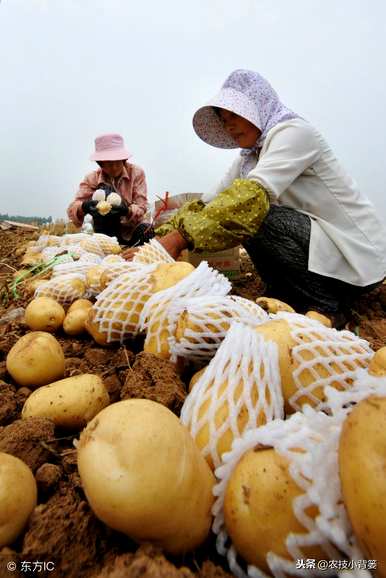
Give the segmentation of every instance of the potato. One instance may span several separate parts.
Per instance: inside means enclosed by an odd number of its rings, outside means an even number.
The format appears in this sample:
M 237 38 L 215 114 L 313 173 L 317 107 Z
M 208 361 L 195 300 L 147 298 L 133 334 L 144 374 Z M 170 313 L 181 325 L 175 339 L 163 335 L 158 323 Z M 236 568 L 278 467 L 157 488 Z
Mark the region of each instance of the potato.
M 62 326 L 65 316 L 65 312 L 62 306 L 55 300 L 49 297 L 37 297 L 30 302 L 25 311 L 25 322 L 30 329 L 37 331 L 46 331 L 51 333 L 56 331 L 58 328 Z
M 112 206 L 111 204 L 104 200 L 100 201 L 99 201 L 96 207 L 100 215 L 104 215 L 108 214 L 111 210 Z
M 86 273 L 86 283 L 88 287 L 97 291 L 102 290 L 101 281 L 101 276 L 105 269 L 100 265 L 95 265 L 89 269 Z
M 12 544 L 22 531 L 37 502 L 37 488 L 35 480 L 31 470 L 22 460 L 9 454 L 1 452 L 0 455 L 0 547 Z
M 87 330 L 97 343 L 106 346 L 109 335 L 99 330 L 101 326 L 107 327 L 112 341 L 117 341 L 125 334 L 131 337 L 139 333 L 139 319 L 143 308 L 146 302 L 154 293 L 173 286 L 193 271 L 194 267 L 188 263 L 176 262 L 165 264 L 160 264 L 157 269 L 146 277 L 134 282 L 128 281 L 122 281 L 122 286 L 111 288 L 111 293 L 106 293 L 101 303 L 104 309 L 104 317 L 101 321 L 95 322 L 96 313 L 94 309 L 90 310 L 85 326 Z M 152 341 L 146 351 L 153 352 L 154 346 Z
M 46 283 L 46 279 L 39 277 L 40 278 L 36 279 L 27 280 L 24 287 L 27 294 L 27 295 L 31 295 L 34 294 L 37 289 L 41 286 Z
M 104 346 L 108 344 L 108 334 L 103 332 L 99 331 L 99 323 L 95 322 L 96 312 L 93 308 L 90 308 L 87 313 L 87 316 L 84 323 L 85 329 L 98 345 Z
M 317 330 L 313 330 L 313 337 L 309 336 L 306 331 L 299 333 L 303 346 L 312 341 L 310 348 L 304 347 L 301 354 L 302 362 L 309 362 L 309 367 L 304 367 L 298 376 L 303 390 L 312 390 L 312 397 L 306 394 L 296 398 L 296 404 L 300 407 L 306 403 L 315 406 L 320 401 L 325 400 L 324 386 L 327 382 L 327 378 L 334 378 L 327 384 L 339 390 L 347 388 L 354 379 L 346 377 L 345 373 L 356 368 L 367 367 L 368 361 L 359 358 L 359 354 L 365 356 L 367 352 L 360 343 L 347 340 L 347 345 L 340 340 L 339 333 L 332 329 L 328 337 L 324 335 L 325 327 L 319 341 L 316 338 Z M 292 413 L 296 409 L 290 400 L 299 391 L 293 376 L 300 366 L 300 362 L 293 354 L 293 348 L 297 345 L 292 336 L 290 324 L 286 320 L 276 319 L 257 326 L 256 331 L 268 341 L 273 341 L 278 346 L 281 381 L 286 413 Z M 313 360 L 318 358 L 325 359 L 329 363 L 320 363 L 316 362 L 312 365 Z M 330 361 L 339 354 L 338 362 Z M 321 385 L 312 386 L 318 379 Z M 320 346 L 320 341 L 326 341 L 324 346 Z M 358 360 L 354 358 L 358 353 Z
M 78 299 L 71 304 L 67 310 L 67 314 L 80 309 L 85 309 L 88 311 L 93 305 L 93 304 L 90 300 L 86 299 L 82 298 L 84 299 Z
M 341 434 L 339 448 L 339 467 L 343 499 L 351 524 L 364 556 L 369 559 L 377 560 L 377 577 L 386 578 L 386 432 L 385 428 L 386 420 L 386 397 L 378 397 L 373 395 L 358 403 L 351 412 L 344 422 Z
M 25 256 L 23 258 L 20 262 L 22 266 L 24 266 L 28 267 L 38 265 L 38 264 L 43 262 L 43 258 L 41 253 L 30 253 L 26 252 Z
M 153 286 L 153 292 L 155 293 L 173 286 L 186 277 L 196 268 L 188 262 L 176 262 L 174 263 L 161 263 L 158 267 L 152 274 Z
M 192 377 L 189 383 L 188 389 L 189 393 L 190 393 L 193 388 L 193 387 L 203 374 L 206 369 L 206 367 L 203 368 L 195 373 Z
M 271 573 L 266 560 L 267 552 L 272 552 L 290 560 L 292 559 L 285 545 L 285 540 L 290 532 L 299 533 L 305 533 L 306 529 L 299 523 L 293 511 L 293 499 L 304 492 L 295 484 L 288 471 L 288 461 L 271 448 L 248 451 L 241 459 L 231 474 L 225 491 L 224 502 L 224 516 L 225 526 L 236 550 L 248 563 L 256 566 L 267 573 Z M 318 546 L 303 547 L 308 559 L 324 560 L 327 556 Z M 319 514 L 316 507 L 307 511 L 312 518 Z
M 86 331 L 86 321 L 88 317 L 90 308 L 82 307 L 68 312 L 64 320 L 63 325 L 63 329 L 66 334 L 73 336 L 78 335 Z
M 295 313 L 294 309 L 286 303 L 277 299 L 266 297 L 260 297 L 256 299 L 256 303 L 266 311 L 269 313 L 275 314 L 281 311 Z
M 22 418 L 33 417 L 45 417 L 54 422 L 56 426 L 72 429 L 81 429 L 98 413 L 109 404 L 109 395 L 100 377 L 92 374 L 82 374 L 60 380 L 41 387 L 35 391 L 27 398 L 22 411 Z
M 46 332 L 37 331 L 28 333 L 19 339 L 7 354 L 6 363 L 7 370 L 12 377 L 19 385 L 34 388 L 45 385 L 63 377 L 64 373 L 64 356 L 63 351 L 59 343 L 54 336 Z
M 330 319 L 326 316 L 316 311 L 312 310 L 311 310 L 306 313 L 306 316 L 319 322 L 327 327 L 332 327 L 332 323 Z
M 148 540 L 175 554 L 186 552 L 196 547 L 205 540 L 211 525 L 212 490 L 214 477 L 186 429 L 172 412 L 162 405 L 146 399 L 130 399 L 113 404 L 103 410 L 92 420 L 81 434 L 78 449 L 78 468 L 87 498 L 96 516 L 109 526 L 126 534 L 136 541 Z
M 368 371 L 371 375 L 375 376 L 382 377 L 386 375 L 386 348 L 385 346 L 376 351 L 369 364 Z

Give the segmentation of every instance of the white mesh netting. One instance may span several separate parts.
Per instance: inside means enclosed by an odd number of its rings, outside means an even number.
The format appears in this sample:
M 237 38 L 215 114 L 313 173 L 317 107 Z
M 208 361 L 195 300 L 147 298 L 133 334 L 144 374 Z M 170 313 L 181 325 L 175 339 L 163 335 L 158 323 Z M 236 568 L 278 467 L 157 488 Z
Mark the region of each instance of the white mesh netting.
M 52 270 L 52 276 L 54 277 L 61 276 L 67 274 L 80 274 L 85 275 L 89 269 L 98 265 L 101 261 L 99 256 L 93 255 L 97 261 L 89 260 L 85 260 L 82 258 L 77 261 L 73 261 L 66 263 L 55 265 Z
M 290 327 L 291 336 L 295 344 L 291 349 L 292 376 L 295 386 L 295 391 L 288 401 L 292 408 L 299 411 L 304 403 L 308 403 L 318 409 L 325 409 L 326 405 L 320 392 L 327 386 L 332 386 L 340 390 L 351 388 L 356 372 L 359 368 L 366 368 L 374 352 L 370 347 L 369 343 L 349 331 L 339 331 L 326 327 L 317 321 L 298 314 L 279 312 L 274 319 L 283 319 L 287 321 Z M 316 395 L 318 389 L 319 395 Z
M 116 278 L 125 273 L 130 273 L 137 272 L 143 270 L 144 264 L 142 263 L 135 263 L 131 261 L 130 262 L 122 260 L 124 262 L 116 262 L 108 264 L 104 265 L 105 269 L 103 279 L 105 287 L 110 284 L 112 280 Z
M 208 360 L 213 357 L 226 334 L 232 321 L 238 321 L 255 326 L 268 320 L 268 314 L 259 306 L 250 300 L 235 296 L 207 296 L 185 299 L 180 299 L 170 304 L 169 312 L 171 317 L 177 319 L 176 331 L 171 335 L 169 340 L 170 350 L 173 357 L 182 357 L 193 360 Z
M 171 263 L 175 261 L 156 239 L 152 239 L 147 243 L 146 243 L 139 248 L 136 252 L 134 257 L 133 262 L 148 264 L 157 263 Z
M 122 342 L 125 338 L 136 336 L 140 331 L 140 315 L 144 305 L 153 293 L 153 282 L 151 278 L 151 273 L 157 269 L 158 264 L 142 266 L 140 270 L 123 273 L 109 284 L 98 296 L 96 302 L 93 307 L 93 323 L 95 323 L 99 332 L 106 334 L 108 343 L 114 341 L 118 341 Z
M 252 328 L 244 324 L 234 322 L 213 358 L 185 400 L 181 413 L 181 422 L 186 425 L 204 457 L 215 467 L 219 466 L 223 452 L 229 451 L 233 440 L 239 438 L 243 432 L 277 418 L 282 418 L 284 412 L 279 369 L 278 368 L 278 350 L 276 344 L 266 341 Z
M 304 406 L 304 413 L 298 412 L 285 421 L 277 420 L 257 429 L 248 431 L 240 438 L 235 440 L 231 451 L 223 456 L 223 462 L 215 472 L 219 481 L 213 490 L 217 498 L 213 508 L 214 520 L 213 529 L 217 536 L 217 549 L 220 554 L 227 556 L 229 566 L 237 578 L 262 578 L 267 576 L 263 571 L 252 565 L 241 565 L 236 551 L 226 531 L 223 510 L 226 487 L 234 469 L 244 454 L 257 446 L 272 447 L 289 461 L 289 474 L 303 492 L 293 500 L 293 511 L 298 521 L 305 529 L 304 533 L 289 533 L 286 540 L 286 546 L 292 561 L 282 557 L 270 551 L 265 558 L 274 578 L 283 578 L 287 575 L 309 576 L 314 575 L 336 575 L 339 569 L 350 568 L 349 561 L 362 561 L 364 558 L 353 535 L 342 500 L 338 466 L 338 446 L 342 422 L 348 410 L 342 410 L 341 415 L 328 415 L 316 411 L 309 406 Z M 298 566 L 297 561 L 310 558 L 304 548 L 316 544 L 325 552 L 324 560 L 341 561 L 340 565 L 332 564 L 322 569 Z M 318 513 L 314 519 L 306 510 L 315 505 L 318 509 Z M 344 575 L 369 576 L 368 571 L 355 571 Z M 349 397 L 351 392 L 338 392 L 333 389 L 335 395 L 345 395 Z
M 112 237 L 99 233 L 95 233 L 92 237 L 99 245 L 100 249 L 102 250 L 104 255 L 117 254 L 121 253 L 121 249 L 116 237 Z
M 195 297 L 204 295 L 223 296 L 227 294 L 231 288 L 231 284 L 222 274 L 208 266 L 207 262 L 203 262 L 186 277 L 173 286 L 165 290 L 157 292 L 147 302 L 141 313 L 141 327 L 146 330 L 146 337 L 144 347 L 145 352 L 151 350 L 151 352 L 175 360 L 175 355 L 171 356 L 169 345 L 169 338 L 175 334 L 176 325 L 178 317 L 178 313 L 173 312 L 170 307 L 177 299 Z
M 71 303 L 75 300 L 84 297 L 86 294 L 86 289 L 85 276 L 79 273 L 73 273 L 55 277 L 38 287 L 35 292 L 35 297 L 50 297 L 62 304 L 67 304 Z

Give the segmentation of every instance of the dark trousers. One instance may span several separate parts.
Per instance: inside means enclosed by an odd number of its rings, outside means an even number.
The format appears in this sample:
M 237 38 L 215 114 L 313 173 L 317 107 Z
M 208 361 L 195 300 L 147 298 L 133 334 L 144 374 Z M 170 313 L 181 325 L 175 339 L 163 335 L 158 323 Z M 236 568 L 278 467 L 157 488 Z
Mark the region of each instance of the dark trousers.
M 374 284 L 367 287 L 357 287 L 339 280 L 308 271 L 309 250 L 311 227 L 311 220 L 309 216 L 287 207 L 272 205 L 256 236 L 244 243 L 244 247 L 247 251 L 256 269 L 267 286 L 266 291 L 267 296 L 278 298 L 290 304 L 299 312 L 304 312 L 311 309 L 327 313 L 335 313 L 348 310 L 355 299 L 376 287 L 379 283 Z

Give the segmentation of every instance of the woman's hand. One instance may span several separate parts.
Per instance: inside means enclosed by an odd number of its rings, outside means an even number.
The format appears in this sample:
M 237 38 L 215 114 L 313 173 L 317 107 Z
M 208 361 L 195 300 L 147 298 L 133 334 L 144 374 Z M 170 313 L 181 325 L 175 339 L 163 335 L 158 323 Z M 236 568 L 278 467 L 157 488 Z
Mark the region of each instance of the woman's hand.
M 162 237 L 156 237 L 156 239 L 163 247 L 174 259 L 178 259 L 182 251 L 187 248 L 188 244 L 182 235 L 176 230 L 169 233 Z M 133 247 L 125 250 L 120 254 L 126 261 L 131 261 L 140 247 Z
M 130 247 L 123 251 L 122 250 L 121 256 L 127 261 L 132 261 L 136 253 L 139 249 L 141 247 Z
M 163 247 L 174 259 L 178 259 L 182 251 L 188 247 L 188 244 L 184 237 L 176 229 L 162 237 L 156 237 L 157 240 Z

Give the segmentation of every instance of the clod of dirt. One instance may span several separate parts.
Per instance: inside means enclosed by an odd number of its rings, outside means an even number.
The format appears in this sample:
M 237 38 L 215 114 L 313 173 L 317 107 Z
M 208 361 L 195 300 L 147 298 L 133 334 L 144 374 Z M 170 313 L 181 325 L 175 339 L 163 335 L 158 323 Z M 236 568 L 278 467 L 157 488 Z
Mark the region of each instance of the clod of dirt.
M 233 578 L 233 575 L 228 573 L 219 566 L 215 565 L 212 561 L 205 561 L 198 575 L 198 578 Z
M 16 388 L 12 385 L 10 385 L 0 380 L 0 425 L 5 425 L 11 422 L 17 418 L 18 410 L 18 405 L 16 393 Z
M 55 443 L 51 441 L 54 437 L 54 425 L 49 419 L 45 418 L 30 417 L 25 419 L 16 420 L 11 424 L 6 426 L 0 430 L 0 451 L 14 455 L 22 460 L 35 472 L 43 463 L 47 462 L 50 456 L 55 450 Z
M 22 387 L 17 390 L 16 395 L 18 406 L 19 406 L 21 411 L 22 407 L 29 396 L 32 392 L 33 391 L 26 387 Z
M 36 470 L 35 477 L 36 481 L 40 490 L 45 493 L 54 490 L 58 483 L 62 475 L 62 471 L 60 467 L 54 464 L 49 463 L 45 463 Z
M 161 403 L 178 415 L 186 396 L 185 388 L 172 363 L 166 360 L 149 353 L 143 352 L 137 355 L 131 371 L 128 371 L 125 383 L 121 391 L 121 399 L 140 398 L 146 398 Z
M 54 563 L 55 570 L 45 573 L 38 574 L 45 578 L 80 578 L 86 578 L 100 563 L 107 550 L 107 540 L 110 530 L 96 519 L 88 504 L 74 488 L 68 483 L 60 482 L 58 491 L 44 504 L 37 506 L 31 515 L 27 531 L 24 537 L 21 555 L 22 560 L 32 560 L 50 561 Z
M 135 554 L 128 553 L 118 556 L 104 567 L 101 572 L 91 578 L 194 578 L 194 574 L 187 568 L 183 567 L 179 569 L 167 560 L 159 549 L 149 544 L 145 544 L 139 548 Z

